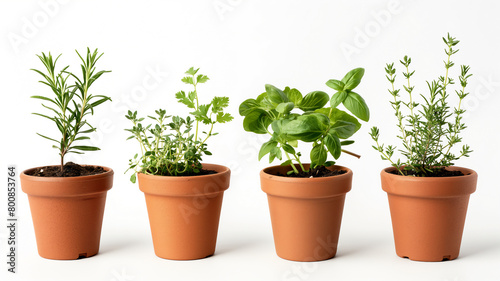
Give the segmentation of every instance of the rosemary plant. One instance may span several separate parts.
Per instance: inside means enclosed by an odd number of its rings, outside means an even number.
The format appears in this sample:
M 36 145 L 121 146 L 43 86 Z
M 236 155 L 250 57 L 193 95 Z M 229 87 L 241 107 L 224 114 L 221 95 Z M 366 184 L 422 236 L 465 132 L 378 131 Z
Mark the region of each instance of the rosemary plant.
M 459 41 L 449 35 L 444 39 L 446 58 L 444 62 L 445 72 L 444 76 L 439 76 L 437 80 L 427 81 L 429 94 L 425 96 L 421 94 L 423 103 L 416 103 L 414 92 L 415 87 L 411 80 L 415 72 L 410 69 L 411 59 L 407 55 L 400 62 L 403 67 L 403 74 L 405 82 L 403 88 L 409 100 L 403 101 L 395 85 L 396 77 L 396 70 L 393 63 L 385 65 L 386 76 L 391 85 L 389 92 L 392 98 L 391 105 L 395 113 L 400 134 L 398 137 L 402 143 L 403 149 L 399 150 L 406 160 L 392 160 L 397 147 L 392 145 L 385 146 L 379 142 L 379 131 L 378 127 L 373 127 L 370 134 L 375 143 L 374 147 L 381 155 L 381 159 L 390 161 L 391 165 L 397 168 L 398 173 L 402 175 L 410 175 L 423 177 L 435 175 L 445 167 L 453 165 L 455 161 L 463 157 L 468 157 L 472 151 L 468 145 L 464 145 L 458 154 L 453 153 L 452 148 L 463 140 L 460 134 L 467 126 L 462 122 L 462 117 L 465 111 L 462 107 L 462 103 L 467 94 L 466 90 L 468 79 L 473 75 L 469 73 L 470 67 L 464 64 L 460 68 L 461 72 L 458 77 L 460 88 L 454 91 L 458 97 L 458 105 L 452 109 L 448 103 L 449 89 L 455 82 L 450 73 L 450 69 L 454 66 L 454 62 L 450 58 L 459 51 L 456 47 Z
M 57 56 L 54 60 L 49 51 L 48 55 L 42 52 L 38 57 L 45 67 L 45 72 L 35 69 L 31 69 L 44 77 L 40 82 L 50 87 L 55 97 L 52 98 L 39 95 L 32 96 L 32 98 L 39 99 L 48 103 L 41 105 L 51 112 L 52 116 L 39 113 L 32 113 L 48 119 L 54 122 L 61 134 L 60 138 L 52 138 L 42 134 L 36 133 L 40 136 L 56 143 L 53 147 L 59 151 L 60 159 L 60 167 L 62 172 L 64 165 L 64 158 L 66 154 L 71 153 L 81 154 L 85 151 L 95 151 L 100 149 L 94 146 L 80 145 L 76 145 L 76 142 L 91 139 L 86 135 L 97 130 L 87 122 L 86 118 L 89 114 L 93 115 L 95 107 L 111 99 L 103 95 L 93 95 L 88 91 L 95 81 L 103 74 L 111 71 L 96 71 L 96 64 L 103 54 L 99 54 L 97 48 L 92 52 L 87 47 L 87 54 L 84 58 L 76 51 L 81 61 L 81 78 L 69 71 L 67 66 L 58 71 L 56 69 L 56 63 L 61 55 Z

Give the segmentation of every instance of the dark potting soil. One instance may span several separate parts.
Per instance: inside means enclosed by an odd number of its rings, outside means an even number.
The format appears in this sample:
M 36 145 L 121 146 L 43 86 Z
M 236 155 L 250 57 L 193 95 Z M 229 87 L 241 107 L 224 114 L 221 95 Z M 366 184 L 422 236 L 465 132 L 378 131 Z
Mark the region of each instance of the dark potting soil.
M 206 175 L 214 174 L 218 173 L 214 170 L 211 170 L 201 169 L 199 173 L 190 173 L 180 174 L 176 176 L 197 176 Z
M 325 167 L 325 166 L 321 166 L 317 168 L 311 169 L 307 172 L 302 172 L 304 171 L 299 170 L 299 174 L 297 174 L 293 173 L 289 175 L 280 173 L 277 173 L 277 176 L 289 177 L 300 178 L 310 178 L 325 177 L 329 177 L 344 174 L 348 172 L 345 170 L 330 170 Z
M 38 168 L 32 171 L 29 175 L 33 176 L 44 177 L 71 177 L 86 176 L 100 174 L 106 172 L 102 167 L 96 166 L 83 166 L 76 164 L 72 162 L 68 162 L 63 166 L 63 170 L 61 172 L 60 166 L 50 166 Z
M 427 174 L 426 177 L 448 177 L 459 176 L 463 176 L 466 175 L 461 172 L 462 171 L 452 170 L 446 170 L 445 168 L 441 168 L 438 170 L 436 170 L 432 173 Z M 416 174 L 414 171 L 408 170 L 409 171 L 403 170 L 402 172 L 407 176 L 415 176 Z M 390 173 L 398 175 L 402 175 L 396 170 L 389 172 Z
M 201 169 L 199 173 L 191 173 L 179 174 L 175 176 L 199 176 L 204 175 L 217 174 L 217 171 L 213 170 L 211 170 Z M 169 174 L 163 175 L 163 174 L 160 176 L 173 176 Z

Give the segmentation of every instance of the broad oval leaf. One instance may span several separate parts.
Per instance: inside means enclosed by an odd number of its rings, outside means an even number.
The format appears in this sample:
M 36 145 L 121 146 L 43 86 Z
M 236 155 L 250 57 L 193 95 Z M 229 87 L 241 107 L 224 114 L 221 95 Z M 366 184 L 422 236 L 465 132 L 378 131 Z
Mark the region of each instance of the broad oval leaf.
M 322 165 L 326 162 L 327 156 L 327 150 L 323 144 L 316 144 L 311 151 L 310 156 L 311 162 L 313 166 L 313 167 Z
M 355 125 L 356 129 L 355 129 L 354 133 L 358 131 L 361 127 L 361 125 L 356 117 L 353 116 L 344 111 L 340 110 L 336 108 L 330 109 L 332 108 L 323 108 L 315 111 L 315 112 L 322 113 L 328 116 L 330 120 L 330 125 L 332 126 L 338 121 L 344 121 L 349 122 Z
M 356 125 L 350 122 L 345 121 L 341 120 L 338 120 L 332 125 L 330 130 L 329 131 L 329 132 L 334 133 L 336 133 L 339 138 L 342 139 L 346 139 L 352 136 L 356 131 Z
M 370 116 L 370 114 L 369 109 L 364 100 L 360 95 L 354 92 L 350 92 L 347 97 L 344 101 L 343 103 L 346 108 L 357 117 L 362 120 L 364 121 L 368 121 Z
M 248 99 L 246 100 L 240 104 L 239 109 L 239 113 L 241 116 L 245 116 L 255 109 L 259 107 L 259 105 L 255 99 Z
M 272 149 L 276 147 L 278 143 L 275 141 L 274 140 L 270 140 L 270 141 L 264 143 L 261 147 L 260 152 L 259 150 L 259 155 L 258 157 L 259 161 L 261 160 L 263 156 L 267 155 Z
M 279 104 L 284 102 L 288 102 L 289 101 L 288 98 L 283 91 L 272 85 L 268 84 L 266 84 L 265 87 L 268 97 L 271 102 L 275 104 Z
M 327 116 L 323 114 L 319 113 L 312 113 L 305 115 L 297 116 L 296 119 L 289 121 L 282 125 L 280 135 L 283 135 L 285 139 L 290 140 L 300 140 L 306 142 L 312 142 L 318 139 L 325 133 L 329 126 L 329 120 Z
M 329 96 L 325 92 L 319 91 L 315 91 L 310 93 L 309 93 L 304 97 L 302 101 L 299 105 L 298 107 L 302 110 L 306 112 L 309 111 L 313 111 L 317 109 L 321 108 L 327 104 L 329 100 Z
M 294 107 L 295 106 L 293 102 L 287 102 L 285 103 L 281 103 L 276 107 L 276 111 L 283 114 L 288 114 Z
M 330 101 L 331 108 L 335 108 L 340 104 L 347 98 L 348 94 L 346 91 L 340 91 L 336 93 L 335 93 L 332 97 Z
M 336 90 L 337 91 L 343 91 L 344 89 L 345 84 L 341 81 L 333 79 L 331 79 L 326 82 L 326 84 L 327 86 Z
M 357 87 L 360 83 L 365 71 L 363 68 L 357 68 L 348 72 L 341 81 L 345 84 L 344 89 L 345 90 L 351 90 Z
M 264 92 L 257 97 L 256 101 L 262 109 L 266 110 L 270 110 L 275 109 L 276 105 L 269 101 L 267 92 Z
M 269 163 L 272 163 L 274 160 L 276 158 L 280 160 L 282 159 L 282 153 L 280 148 L 279 147 L 275 147 L 271 149 L 269 156 Z
M 337 159 L 340 157 L 341 153 L 341 144 L 339 139 L 336 135 L 332 134 L 329 133 L 323 140 L 323 142 L 326 146 L 331 155 L 336 159 Z
M 296 105 L 300 105 L 303 99 L 303 97 L 299 90 L 293 88 L 291 89 L 290 89 L 286 92 L 285 93 L 290 101 L 294 103 Z
M 291 145 L 287 144 L 283 144 L 282 147 L 284 151 L 291 154 L 295 154 L 295 150 Z
M 261 109 L 256 109 L 251 112 L 245 116 L 243 123 L 244 130 L 249 132 L 253 132 L 259 134 L 266 134 L 267 132 L 267 127 L 271 124 L 272 120 L 270 119 L 265 111 Z

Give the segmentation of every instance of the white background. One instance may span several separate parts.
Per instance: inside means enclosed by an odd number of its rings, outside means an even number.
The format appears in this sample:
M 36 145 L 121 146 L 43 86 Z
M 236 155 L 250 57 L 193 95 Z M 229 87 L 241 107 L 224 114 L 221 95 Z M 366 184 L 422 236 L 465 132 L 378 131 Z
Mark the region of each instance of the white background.
M 34 132 L 55 133 L 52 123 L 29 113 L 42 110 L 38 101 L 28 98 L 35 94 L 49 94 L 49 90 L 37 82 L 39 77 L 28 69 L 42 67 L 35 55 L 41 52 L 63 53 L 61 65 L 78 63 L 74 49 L 97 48 L 105 53 L 99 64 L 100 68 L 113 70 L 95 84 L 94 92 L 111 96 L 114 102 L 100 106 L 91 121 L 100 129 L 91 142 L 102 151 L 88 153 L 74 162 L 110 166 L 115 170 L 114 187 L 108 194 L 99 256 L 76 261 L 52 261 L 38 257 L 27 196 L 19 192 L 19 261 L 17 274 L 7 274 L 5 264 L 0 266 L 1 280 L 96 280 L 115 281 L 150 280 L 493 280 L 500 280 L 500 189 L 497 182 L 499 153 L 497 107 L 500 78 L 499 62 L 500 4 L 496 1 L 256 1 L 228 0 L 188 1 L 41 1 L 1 1 L 0 6 L 1 158 L 1 168 L 13 163 L 20 169 L 58 163 L 57 153 L 48 141 L 36 136 Z M 350 148 L 363 156 L 360 160 L 344 155 L 337 162 L 354 170 L 353 189 L 347 196 L 337 256 L 331 260 L 315 263 L 297 263 L 280 259 L 275 255 L 266 195 L 260 190 L 258 172 L 269 163 L 257 160 L 258 147 L 265 139 L 243 131 L 237 108 L 242 101 L 263 92 L 265 82 L 281 87 L 293 86 L 305 93 L 315 90 L 334 92 L 323 84 L 330 78 L 340 79 L 349 69 L 364 66 L 366 74 L 358 90 L 371 109 L 371 119 L 355 136 L 356 144 Z M 387 196 L 380 188 L 379 171 L 387 165 L 371 147 L 369 127 L 380 126 L 382 140 L 387 143 L 396 141 L 395 120 L 390 106 L 384 69 L 385 63 L 400 60 L 406 53 L 414 59 L 416 93 L 426 93 L 425 81 L 443 74 L 444 45 L 441 39 L 448 31 L 460 40 L 460 52 L 453 58 L 457 64 L 470 64 L 474 74 L 470 82 L 466 122 L 468 127 L 463 139 L 475 150 L 470 158 L 459 160 L 459 165 L 475 169 L 479 173 L 478 190 L 471 197 L 460 257 L 454 261 L 435 263 L 414 262 L 395 256 Z M 198 67 L 212 79 L 198 90 L 205 101 L 214 95 L 225 95 L 231 98 L 230 112 L 236 117 L 233 122 L 216 128 L 220 133 L 208 144 L 214 156 L 205 158 L 206 162 L 222 164 L 232 168 L 232 183 L 225 195 L 220 224 L 217 250 L 213 257 L 195 261 L 170 261 L 154 256 L 143 193 L 124 174 L 129 158 L 139 150 L 136 143 L 126 140 L 127 134 L 122 130 L 130 126 L 124 115 L 127 109 L 138 110 L 141 115 L 151 114 L 154 109 L 165 108 L 171 114 L 186 114 L 186 109 L 175 102 L 174 93 L 187 87 L 179 81 L 190 66 Z M 6 227 L 0 229 L 2 256 L 6 253 Z M 5 203 L 6 195 L 2 191 L 0 199 Z

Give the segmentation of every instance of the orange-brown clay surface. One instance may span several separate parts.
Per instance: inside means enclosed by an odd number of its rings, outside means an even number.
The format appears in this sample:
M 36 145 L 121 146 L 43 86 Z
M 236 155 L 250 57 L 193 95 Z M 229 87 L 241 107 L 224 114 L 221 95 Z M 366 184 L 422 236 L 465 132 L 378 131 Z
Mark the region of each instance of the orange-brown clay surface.
M 453 166 L 448 169 L 462 171 L 465 176 L 426 178 L 396 175 L 386 172 L 396 169 L 392 167 L 384 169 L 381 173 L 382 189 L 387 192 L 390 207 L 396 251 L 398 256 L 418 261 L 439 261 L 456 259 L 459 254 L 462 236 L 470 194 L 476 191 L 477 173 L 469 169 Z
M 138 177 L 140 190 L 145 193 L 147 207 L 155 253 L 158 257 L 176 260 L 188 260 L 204 258 L 214 254 L 216 245 L 219 220 L 222 205 L 223 193 L 229 186 L 230 180 L 230 171 L 227 167 L 211 164 L 203 164 L 203 168 L 209 170 L 215 170 L 217 174 L 181 177 L 148 175 L 139 173 Z
M 28 176 L 32 169 L 24 171 L 20 176 L 22 189 L 28 196 L 35 232 L 39 255 L 44 258 L 62 260 L 69 260 L 96 255 L 99 250 L 100 237 L 107 191 L 113 186 L 113 171 L 109 168 L 103 167 L 107 172 L 98 175 L 74 177 L 44 177 Z
M 274 166 L 265 169 L 260 172 L 262 190 L 267 193 L 276 251 L 278 256 L 285 259 L 296 261 L 319 261 L 334 257 L 336 253 L 346 192 L 351 189 L 352 177 L 352 170 L 339 166 L 333 166 L 328 169 L 346 169 L 347 173 L 331 177 L 311 178 L 295 178 L 275 176 L 278 172 L 285 174 L 291 167 Z M 307 170 L 309 165 L 305 165 Z

